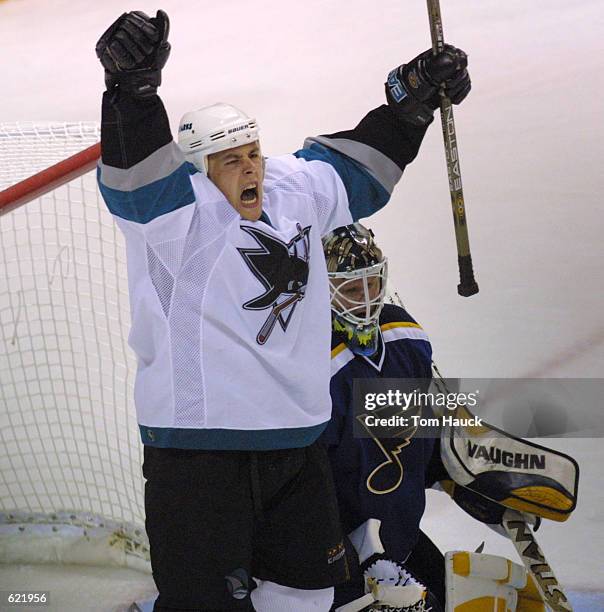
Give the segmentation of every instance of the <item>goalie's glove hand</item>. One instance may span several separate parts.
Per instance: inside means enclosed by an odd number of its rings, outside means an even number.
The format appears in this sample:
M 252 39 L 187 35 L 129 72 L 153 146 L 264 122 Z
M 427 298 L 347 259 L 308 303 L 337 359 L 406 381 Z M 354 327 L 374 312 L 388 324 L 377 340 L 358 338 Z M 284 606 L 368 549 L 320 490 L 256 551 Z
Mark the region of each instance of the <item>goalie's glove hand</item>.
M 402 120 L 417 126 L 424 126 L 432 121 L 433 113 L 440 105 L 440 88 L 444 85 L 444 93 L 454 104 L 458 104 L 465 99 L 471 88 L 471 83 L 467 68 L 467 56 L 465 52 L 451 45 L 445 45 L 443 51 L 436 55 L 429 49 L 409 62 L 396 68 L 389 73 L 386 85 L 386 96 L 389 104 L 397 113 Z
M 436 603 L 423 585 L 403 566 L 381 554 L 375 554 L 361 565 L 365 583 L 365 592 L 372 594 L 375 599 L 375 604 L 369 606 L 368 610 L 380 610 L 396 612 L 422 612 L 426 610 L 441 610 L 437 607 L 427 607 L 429 603 Z
M 161 70 L 167 61 L 171 47 L 167 41 L 169 30 L 169 19 L 164 11 L 158 9 L 156 17 L 151 18 L 143 12 L 137 11 L 122 14 L 107 30 L 100 38 L 96 46 L 96 54 L 105 69 L 105 81 L 107 90 L 111 91 L 117 87 L 133 95 L 144 96 L 155 94 L 161 82 Z

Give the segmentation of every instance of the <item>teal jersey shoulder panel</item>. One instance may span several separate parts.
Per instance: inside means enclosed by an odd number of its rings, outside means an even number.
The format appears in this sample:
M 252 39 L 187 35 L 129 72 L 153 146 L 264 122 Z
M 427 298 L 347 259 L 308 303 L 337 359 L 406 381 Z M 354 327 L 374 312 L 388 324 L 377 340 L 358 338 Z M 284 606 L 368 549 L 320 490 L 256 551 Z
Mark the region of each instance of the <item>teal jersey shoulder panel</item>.
M 111 188 L 103 184 L 101 168 L 97 169 L 97 178 L 100 190 L 111 213 L 118 217 L 138 223 L 144 224 L 158 217 L 195 202 L 195 197 L 189 176 L 190 172 L 188 164 L 183 163 L 173 172 L 167 176 L 131 191 L 123 191 Z
M 349 202 L 349 208 L 354 221 L 371 215 L 383 207 L 389 200 L 390 194 L 386 188 L 382 185 L 365 169 L 353 159 L 326 146 L 313 142 L 309 147 L 301 149 L 294 153 L 294 156 L 310 161 L 320 161 L 330 164 L 337 172 L 345 187 Z

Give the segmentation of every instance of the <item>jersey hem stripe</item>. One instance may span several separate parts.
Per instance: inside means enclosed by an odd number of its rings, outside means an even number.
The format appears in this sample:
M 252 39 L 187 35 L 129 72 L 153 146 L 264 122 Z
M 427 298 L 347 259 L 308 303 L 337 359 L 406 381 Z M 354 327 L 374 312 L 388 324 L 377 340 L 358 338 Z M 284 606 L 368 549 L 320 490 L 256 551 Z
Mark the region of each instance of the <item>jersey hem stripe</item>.
M 167 428 L 139 425 L 139 429 L 143 445 L 165 448 L 211 450 L 274 450 L 309 446 L 318 438 L 327 425 L 327 421 L 314 426 L 295 428 L 256 430 L 217 429 L 189 429 Z

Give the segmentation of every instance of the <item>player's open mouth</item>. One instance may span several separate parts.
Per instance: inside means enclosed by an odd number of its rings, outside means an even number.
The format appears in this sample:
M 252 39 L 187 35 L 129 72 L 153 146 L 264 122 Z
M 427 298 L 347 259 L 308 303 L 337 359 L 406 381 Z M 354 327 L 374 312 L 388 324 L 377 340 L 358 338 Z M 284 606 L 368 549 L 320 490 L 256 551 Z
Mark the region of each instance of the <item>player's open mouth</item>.
M 241 196 L 241 200 L 244 206 L 250 208 L 255 206 L 257 202 L 258 198 L 258 190 L 257 183 L 252 183 L 254 184 L 250 184 L 243 189 Z

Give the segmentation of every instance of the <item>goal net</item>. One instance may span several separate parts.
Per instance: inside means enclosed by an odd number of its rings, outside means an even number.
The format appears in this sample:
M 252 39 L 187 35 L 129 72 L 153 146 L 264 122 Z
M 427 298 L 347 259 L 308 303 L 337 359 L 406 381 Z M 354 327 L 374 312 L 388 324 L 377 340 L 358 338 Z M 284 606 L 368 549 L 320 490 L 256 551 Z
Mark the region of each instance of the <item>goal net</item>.
M 0 437 L 0 560 L 24 563 L 61 560 L 69 563 L 122 564 L 148 571 L 148 544 L 144 530 L 142 459 L 133 399 L 134 358 L 128 347 L 129 315 L 125 255 L 122 238 L 100 197 L 92 169 L 99 154 L 99 126 L 91 123 L 0 124 Z

